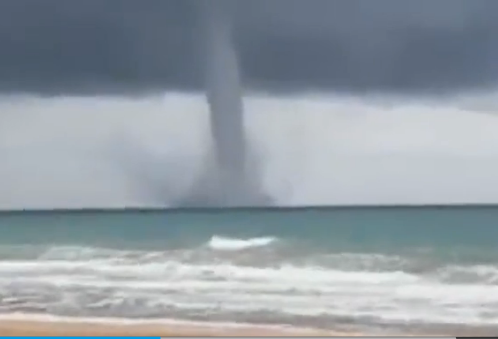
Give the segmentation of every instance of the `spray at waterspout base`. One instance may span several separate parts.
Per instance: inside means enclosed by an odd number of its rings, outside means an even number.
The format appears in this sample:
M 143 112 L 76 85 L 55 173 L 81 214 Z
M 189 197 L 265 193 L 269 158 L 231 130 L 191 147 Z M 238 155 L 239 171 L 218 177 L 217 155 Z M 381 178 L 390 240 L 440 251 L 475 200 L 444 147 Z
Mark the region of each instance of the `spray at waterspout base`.
M 259 172 L 254 168 L 250 171 L 243 172 L 233 171 L 222 167 L 214 161 L 215 157 L 211 156 L 206 163 L 200 175 L 186 195 L 179 201 L 177 205 L 182 207 L 197 208 L 213 208 L 236 207 L 265 207 L 273 205 L 273 199 L 264 192 L 261 182 Z

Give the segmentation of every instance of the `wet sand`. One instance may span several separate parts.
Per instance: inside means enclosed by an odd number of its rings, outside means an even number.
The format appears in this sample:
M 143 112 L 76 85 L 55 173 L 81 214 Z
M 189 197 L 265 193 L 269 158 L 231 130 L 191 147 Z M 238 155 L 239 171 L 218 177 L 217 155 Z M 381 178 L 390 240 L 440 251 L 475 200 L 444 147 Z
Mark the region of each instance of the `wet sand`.
M 223 328 L 222 324 L 218 327 L 210 326 L 201 326 L 145 324 L 136 324 L 107 323 L 86 321 L 71 322 L 69 321 L 49 321 L 27 320 L 0 320 L 0 333 L 4 336 L 157 336 L 161 337 L 176 336 L 329 336 L 333 335 L 340 336 L 356 336 L 360 334 L 349 333 L 321 332 L 310 330 L 293 330 L 258 327 L 233 327 Z

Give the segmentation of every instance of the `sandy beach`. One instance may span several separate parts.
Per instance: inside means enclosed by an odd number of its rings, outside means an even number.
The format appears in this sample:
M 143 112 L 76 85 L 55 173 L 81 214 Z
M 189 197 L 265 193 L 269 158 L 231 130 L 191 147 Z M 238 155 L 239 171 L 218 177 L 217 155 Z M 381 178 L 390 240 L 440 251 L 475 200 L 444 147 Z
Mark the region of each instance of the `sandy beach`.
M 332 335 L 349 336 L 356 336 L 359 334 L 349 333 L 321 332 L 310 330 L 292 330 L 257 327 L 232 327 L 226 328 L 210 326 L 201 326 L 173 325 L 147 324 L 107 323 L 87 321 L 80 321 L 76 322 L 66 321 L 17 320 L 0 320 L 0 333 L 4 336 L 158 336 L 162 337 L 173 336 L 328 336 Z

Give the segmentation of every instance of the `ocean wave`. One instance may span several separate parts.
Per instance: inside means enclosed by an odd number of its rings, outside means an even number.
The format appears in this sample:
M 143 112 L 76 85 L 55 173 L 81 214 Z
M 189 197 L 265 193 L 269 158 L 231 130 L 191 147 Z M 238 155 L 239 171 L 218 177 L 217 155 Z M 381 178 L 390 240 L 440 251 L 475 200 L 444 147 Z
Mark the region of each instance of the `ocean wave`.
M 217 319 L 221 321 L 246 321 L 294 324 L 301 322 L 308 324 L 328 323 L 335 321 L 366 323 L 373 321 L 388 323 L 413 322 L 455 324 L 459 323 L 492 325 L 498 321 L 495 310 L 498 303 L 498 286 L 495 279 L 498 268 L 492 265 L 461 265 L 446 263 L 415 270 L 411 269 L 417 258 L 410 256 L 370 253 L 316 253 L 312 251 L 302 257 L 285 258 L 286 248 L 279 259 L 273 262 L 263 260 L 269 247 L 278 252 L 281 247 L 271 247 L 277 241 L 285 244 L 284 240 L 269 237 L 253 238 L 226 238 L 218 235 L 191 247 L 173 250 L 125 250 L 76 246 L 56 246 L 40 249 L 37 258 L 4 259 L 0 261 L 0 313 L 19 312 L 36 312 L 80 316 L 143 318 L 177 317 L 188 320 Z M 239 258 L 253 258 L 250 265 Z
M 0 252 L 2 256 L 0 263 L 0 272 L 5 272 L 9 270 L 30 271 L 69 269 L 76 270 L 89 268 L 109 272 L 127 271 L 144 274 L 149 271 L 155 274 L 168 270 L 181 271 L 181 267 L 204 270 L 214 272 L 218 268 L 222 269 L 230 267 L 248 272 L 272 272 L 280 270 L 283 274 L 306 274 L 312 272 L 343 272 L 347 274 L 359 273 L 394 274 L 399 272 L 412 276 L 425 277 L 445 283 L 454 283 L 498 285 L 498 266 L 490 264 L 459 264 L 455 262 L 442 260 L 427 254 L 418 255 L 410 252 L 399 254 L 340 252 L 335 253 L 330 250 L 303 247 L 298 243 L 270 236 L 241 238 L 213 235 L 207 242 L 195 242 L 190 246 L 182 248 L 160 250 L 107 248 L 75 245 L 69 246 L 0 245 Z M 284 273 L 284 269 L 297 271 Z
M 441 281 L 454 284 L 459 283 L 498 285 L 498 266 L 490 265 L 484 265 L 451 265 L 440 268 L 435 272 L 435 276 Z
M 235 251 L 247 249 L 251 248 L 267 246 L 276 242 L 278 238 L 272 237 L 260 237 L 245 239 L 231 238 L 214 235 L 208 243 L 208 247 L 215 250 L 231 251 Z
M 227 320 L 236 315 L 245 319 L 257 319 L 272 318 L 281 320 L 290 317 L 308 319 L 347 317 L 360 322 L 365 318 L 375 319 L 386 322 L 413 321 L 451 323 L 468 323 L 491 324 L 497 320 L 495 306 L 498 302 L 498 288 L 494 286 L 470 285 L 448 285 L 401 273 L 370 273 L 360 272 L 350 273 L 287 267 L 276 269 L 251 269 L 229 266 L 191 267 L 179 265 L 166 271 L 162 271 L 160 276 L 152 274 L 153 268 L 146 274 L 138 268 L 131 269 L 125 274 L 116 274 L 107 267 L 95 268 L 95 262 L 85 266 L 86 271 L 66 271 L 54 265 L 51 272 L 36 270 L 36 274 L 26 275 L 20 270 L 1 270 L 4 279 L 0 279 L 0 298 L 3 312 L 34 310 L 58 314 L 77 315 L 118 316 L 136 318 L 156 317 L 177 315 L 191 319 L 202 314 L 205 318 L 216 317 Z

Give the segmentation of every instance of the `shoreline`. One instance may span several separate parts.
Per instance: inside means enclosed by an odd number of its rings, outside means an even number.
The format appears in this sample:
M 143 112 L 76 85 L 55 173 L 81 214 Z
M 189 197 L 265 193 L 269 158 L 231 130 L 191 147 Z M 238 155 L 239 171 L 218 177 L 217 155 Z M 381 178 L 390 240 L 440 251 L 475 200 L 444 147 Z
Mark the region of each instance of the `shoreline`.
M 358 336 L 362 334 L 305 329 L 293 329 L 246 325 L 234 326 L 219 324 L 200 325 L 194 324 L 182 324 L 126 322 L 108 322 L 92 320 L 79 320 L 5 319 L 0 319 L 0 332 L 4 336 L 153 336 L 157 337 L 180 336 L 227 336 L 231 337 L 238 336 L 318 336 Z
M 449 337 L 442 333 L 460 333 L 448 336 L 480 336 L 485 337 L 494 336 L 498 333 L 495 329 L 487 328 L 463 328 L 452 331 L 423 331 L 418 335 L 412 331 L 384 334 L 379 333 L 332 331 L 304 328 L 241 324 L 213 323 L 176 323 L 168 321 L 163 322 L 159 321 L 124 321 L 109 319 L 74 319 L 63 317 L 46 317 L 31 319 L 12 317 L 0 317 L 0 333 L 4 336 L 49 336 L 53 337 L 60 336 L 116 336 L 137 337 L 141 336 L 152 337 L 335 337 L 358 337 L 362 336 L 375 337 L 395 336 L 410 337 L 418 336 Z

